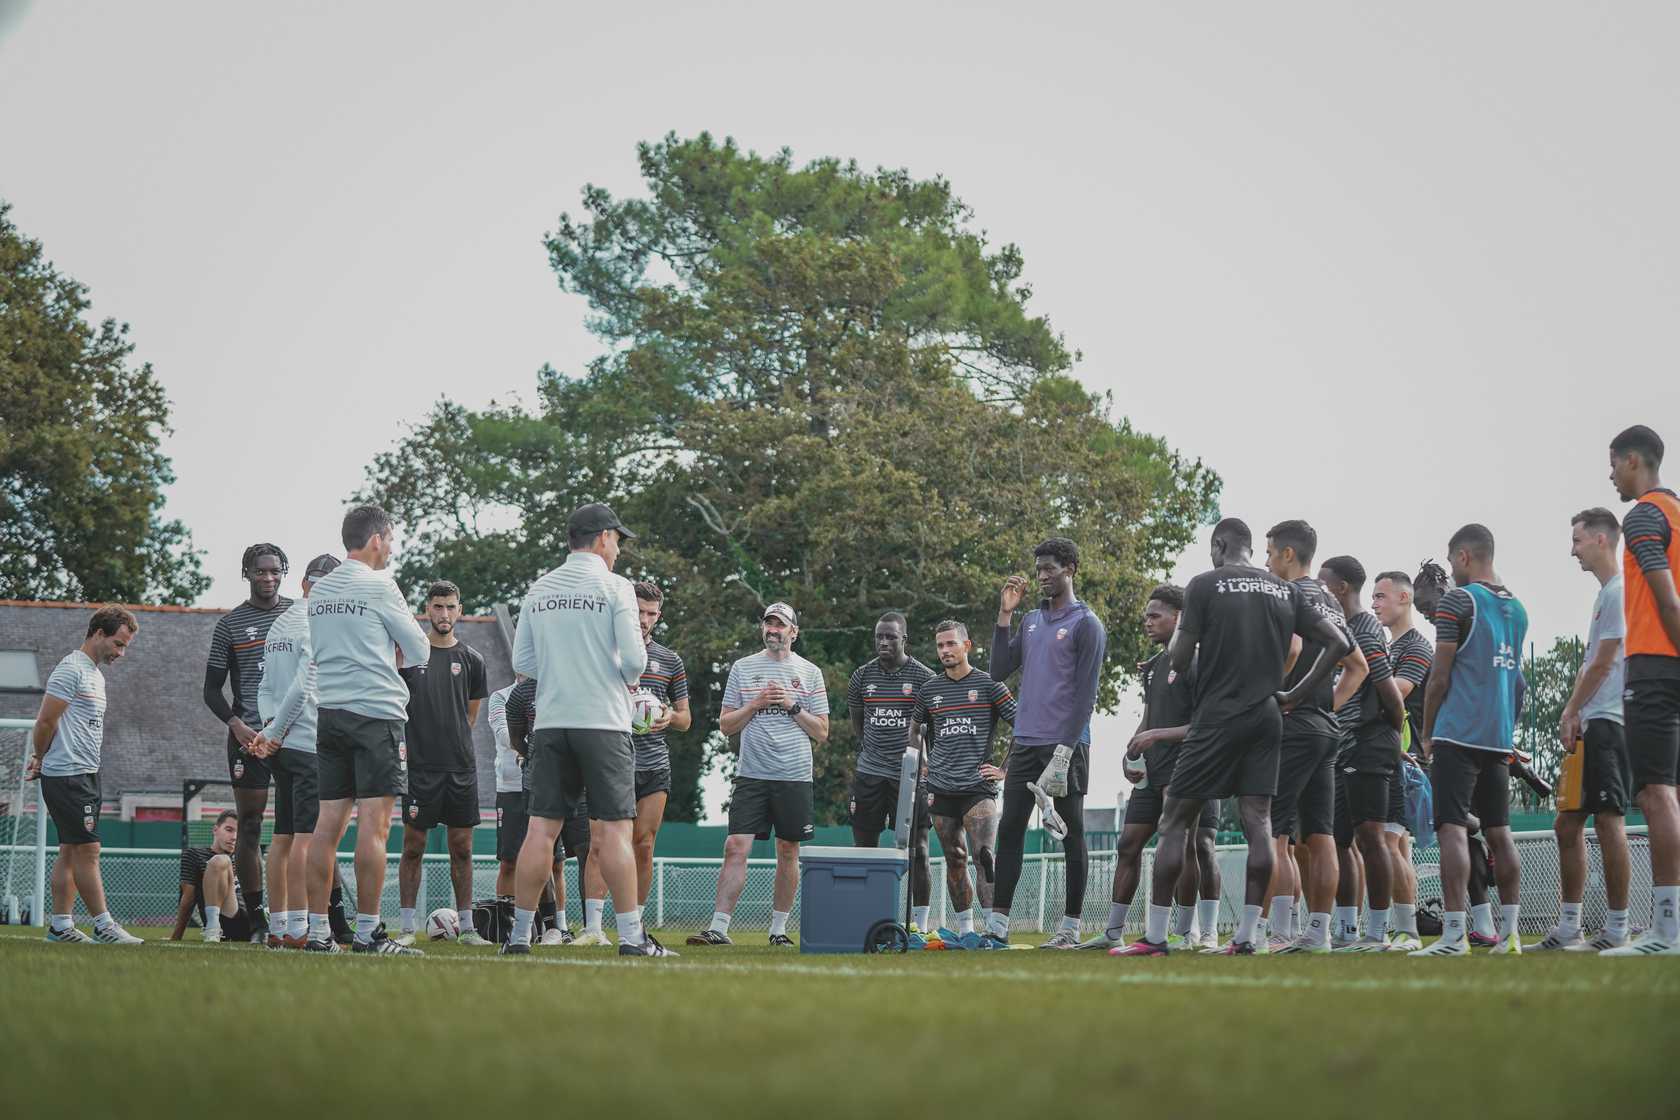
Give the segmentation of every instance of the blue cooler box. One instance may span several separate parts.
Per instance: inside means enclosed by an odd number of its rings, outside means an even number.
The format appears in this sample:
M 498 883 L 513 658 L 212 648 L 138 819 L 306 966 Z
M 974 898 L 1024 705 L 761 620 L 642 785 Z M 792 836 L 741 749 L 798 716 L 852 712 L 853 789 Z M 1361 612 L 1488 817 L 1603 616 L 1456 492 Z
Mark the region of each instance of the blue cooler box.
M 861 953 L 870 927 L 882 920 L 904 921 L 898 889 L 908 867 L 907 852 L 894 848 L 827 847 L 801 846 L 800 945 L 801 953 Z

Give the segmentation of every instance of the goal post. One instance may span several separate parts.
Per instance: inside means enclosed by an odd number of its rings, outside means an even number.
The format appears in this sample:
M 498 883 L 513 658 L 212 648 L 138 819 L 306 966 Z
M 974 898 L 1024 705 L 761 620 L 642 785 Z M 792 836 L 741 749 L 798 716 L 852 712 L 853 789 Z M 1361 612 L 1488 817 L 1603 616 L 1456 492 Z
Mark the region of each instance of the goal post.
M 0 718 L 0 919 L 9 924 L 45 925 L 47 818 L 41 798 L 39 782 L 25 780 L 27 762 L 31 753 L 30 732 L 34 725 L 33 719 Z

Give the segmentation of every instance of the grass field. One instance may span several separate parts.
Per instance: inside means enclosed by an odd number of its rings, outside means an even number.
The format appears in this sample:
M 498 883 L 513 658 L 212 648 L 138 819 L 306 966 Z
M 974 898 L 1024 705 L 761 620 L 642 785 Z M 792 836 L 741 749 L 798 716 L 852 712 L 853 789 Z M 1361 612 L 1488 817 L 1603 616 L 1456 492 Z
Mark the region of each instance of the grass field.
M 1476 1115 L 1542 1117 L 1574 1113 L 1672 1117 L 1680 1043 L 1680 962 L 1666 959 L 1613 961 L 1558 955 L 1428 961 L 1395 956 L 1112 960 L 1103 955 L 1031 952 L 818 957 L 768 949 L 754 933 L 733 949 L 688 951 L 680 960 L 620 960 L 607 949 L 542 949 L 520 960 L 451 945 L 430 946 L 426 959 L 319 958 L 250 946 L 154 943 L 134 948 L 47 945 L 31 930 L 0 931 L 0 1050 L 7 1068 L 4 1114 L 192 1116 L 233 1111 L 474 1116 L 514 1108 L 687 1116 L 940 1115 L 979 1108 L 991 1115 L 1199 1116 L 1430 1116 L 1476 1106 Z

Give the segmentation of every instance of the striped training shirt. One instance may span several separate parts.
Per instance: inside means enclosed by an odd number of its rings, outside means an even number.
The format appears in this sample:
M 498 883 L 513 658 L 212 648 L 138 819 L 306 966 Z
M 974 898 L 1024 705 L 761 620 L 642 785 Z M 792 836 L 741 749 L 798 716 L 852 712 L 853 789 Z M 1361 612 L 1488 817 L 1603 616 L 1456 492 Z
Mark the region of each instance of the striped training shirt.
M 808 782 L 813 780 L 812 741 L 786 709 L 772 708 L 755 712 L 740 734 L 740 760 L 736 775 L 747 778 Z M 780 659 L 771 658 L 765 650 L 736 661 L 730 668 L 721 707 L 736 711 L 751 702 L 771 683 L 779 683 L 795 702 L 814 715 L 828 716 L 830 703 L 820 669 L 792 651 Z
M 243 602 L 218 619 L 213 631 L 207 666 L 208 672 L 219 673 L 225 670 L 231 687 L 234 713 L 249 726 L 256 727 L 259 721 L 258 690 L 264 669 L 265 643 L 269 629 L 294 602 L 282 596 L 277 598 L 275 607 L 266 609 L 253 606 L 249 601 Z
M 928 787 L 935 792 L 956 794 L 975 793 L 996 794 L 996 783 L 980 778 L 980 765 L 993 759 L 993 743 L 999 722 L 1014 724 L 1017 712 L 1016 701 L 1005 683 L 976 668 L 963 677 L 955 680 L 942 671 L 923 682 L 916 691 L 912 717 L 925 728 L 929 744 Z
M 650 692 L 666 707 L 673 707 L 676 702 L 687 699 L 689 694 L 685 668 L 681 657 L 664 645 L 650 640 L 647 644 L 647 664 L 642 673 L 639 687 Z M 657 734 L 633 735 L 634 767 L 637 771 L 652 771 L 670 768 L 670 754 L 664 731 Z
M 917 702 L 917 688 L 934 676 L 934 671 L 911 656 L 898 668 L 887 669 L 878 658 L 872 658 L 853 673 L 849 682 L 846 701 L 849 714 L 863 711 L 863 732 L 856 761 L 856 773 L 897 780 L 908 739 L 910 719 Z
M 352 557 L 314 583 L 306 602 L 316 669 L 319 707 L 346 711 L 369 718 L 405 722 L 410 691 L 398 673 L 395 652 L 399 648 L 406 664 L 424 664 L 430 657 L 430 645 L 389 573 L 375 569 Z
M 280 741 L 282 747 L 315 755 L 318 705 L 317 683 L 305 600 L 299 600 L 286 610 L 269 629 L 265 644 L 265 670 L 258 692 L 259 715 L 265 724 L 264 737 Z
M 46 694 L 66 702 L 68 706 L 59 719 L 54 735 L 40 766 L 40 773 L 45 776 L 58 777 L 98 772 L 100 766 L 106 698 L 105 680 L 95 662 L 79 647 L 62 659 L 50 675 L 45 687 Z
M 1394 677 L 1384 630 L 1374 614 L 1366 609 L 1347 619 L 1348 629 L 1367 661 L 1369 672 L 1357 691 L 1336 713 L 1342 733 L 1350 733 L 1363 726 L 1383 721 L 1381 705 L 1373 686 Z
M 1433 659 L 1433 646 L 1415 627 L 1391 639 L 1389 654 L 1395 679 L 1412 682 L 1413 688 L 1405 698 L 1405 704 L 1412 742 L 1416 742 L 1422 735 L 1425 690 Z
M 180 861 L 180 882 L 183 886 L 190 885 L 195 889 L 195 910 L 202 921 L 205 916 L 205 907 L 203 885 L 203 878 L 209 862 L 217 854 L 211 847 L 189 847 L 183 849 Z M 234 879 L 235 897 L 244 897 L 235 870 Z

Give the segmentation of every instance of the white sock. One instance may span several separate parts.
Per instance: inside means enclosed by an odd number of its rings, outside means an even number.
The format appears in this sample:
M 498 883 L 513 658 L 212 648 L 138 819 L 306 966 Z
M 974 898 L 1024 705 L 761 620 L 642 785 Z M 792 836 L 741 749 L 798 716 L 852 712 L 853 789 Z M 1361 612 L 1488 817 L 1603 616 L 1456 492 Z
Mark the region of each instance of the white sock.
M 972 911 L 964 911 L 957 914 L 955 918 L 956 924 L 956 932 L 960 935 L 965 935 L 974 931 L 974 916 Z
M 269 931 L 271 936 L 278 937 L 284 937 L 288 911 L 271 910 L 269 916 Z
M 1064 915 L 1060 926 L 1060 930 L 1074 933 L 1076 935 L 1080 932 L 1081 924 L 1081 920 L 1080 916 L 1074 915 Z
M 1629 926 L 1629 918 L 1627 909 L 1607 911 L 1604 926 L 1604 933 L 1618 940 L 1623 940 L 1627 937 Z
M 366 914 L 358 912 L 356 916 L 355 927 L 355 937 L 357 941 L 366 942 L 371 941 L 373 933 L 380 922 L 378 914 Z
M 1389 927 L 1390 917 L 1390 909 L 1372 909 L 1367 912 L 1366 925 L 1366 938 L 1374 940 L 1383 940 L 1386 936 Z
M 514 910 L 514 924 L 510 936 L 510 942 L 528 945 L 530 943 L 535 910 L 529 909 L 521 909 L 516 906 Z
M 295 939 L 305 938 L 309 931 L 308 923 L 309 917 L 306 910 L 294 910 L 288 912 L 285 935 Z
M 981 906 L 979 910 L 981 927 L 985 928 L 989 928 L 993 912 L 991 909 Z
M 63 933 L 75 927 L 72 915 L 66 914 L 55 914 L 50 917 L 51 928 L 56 932 Z
M 1466 940 L 1466 914 L 1462 911 L 1445 911 L 1443 915 L 1443 930 L 1440 941 L 1447 944 L 1460 944 Z
M 1203 935 L 1213 935 L 1217 930 L 1217 926 L 1220 903 L 1219 899 L 1202 899 L 1196 905 L 1199 924 Z
M 1329 933 L 1330 915 L 1326 913 L 1309 913 L 1302 937 L 1308 945 L 1316 946 L 1325 944 Z
M 1172 932 L 1181 936 L 1189 936 L 1195 923 L 1197 915 L 1195 907 L 1184 907 L 1175 905 Z
M 596 899 L 586 898 L 584 902 L 585 934 L 602 934 L 604 899 Z
M 1149 905 L 1146 923 L 1146 939 L 1155 944 L 1163 944 L 1167 938 L 1168 923 L 1171 915 L 1171 906 L 1158 906 L 1152 903 Z
M 308 936 L 309 940 L 324 941 L 331 940 L 331 926 L 328 914 L 324 913 L 308 913 Z
M 1582 902 L 1563 902 L 1560 906 L 1560 915 L 1556 930 L 1566 939 L 1572 938 L 1581 931 Z
M 987 932 L 1000 939 L 1007 940 L 1009 935 L 1009 914 L 994 910 L 990 914 L 987 923 Z
M 639 907 L 631 910 L 615 912 L 615 920 L 620 944 L 639 946 L 646 940 L 642 924 L 641 910 Z
M 1258 905 L 1245 905 L 1233 941 L 1253 943 L 1262 913 L 1262 908 Z
M 1334 909 L 1334 929 L 1337 936 L 1345 938 L 1357 935 L 1357 907 L 1350 907 L 1337 905 Z
M 457 910 L 459 934 L 475 932 L 472 907 Z
M 727 935 L 732 918 L 732 914 L 723 912 L 715 912 L 709 930 L 722 934 Z
M 1270 914 L 1271 931 L 1274 935 L 1282 937 L 1293 937 L 1294 898 L 1287 896 L 1276 896 L 1271 899 Z
M 1661 885 L 1653 887 L 1653 933 L 1660 939 L 1671 941 L 1680 940 L 1680 885 Z
M 1505 905 L 1501 904 L 1501 935 L 1505 937 L 1518 936 L 1519 932 L 1518 922 L 1520 905 Z
M 401 907 L 400 912 L 400 931 L 405 934 L 416 933 L 418 928 L 416 917 L 417 907 Z
M 205 917 L 204 928 L 206 932 L 220 930 L 220 907 L 206 905 L 205 910 Z
M 1114 903 L 1111 907 L 1105 931 L 1108 938 L 1112 940 L 1118 940 L 1123 936 L 1123 931 L 1130 905 L 1126 904 Z
M 790 912 L 772 911 L 769 932 L 769 936 L 785 935 L 790 915 Z
M 1415 937 L 1418 933 L 1416 921 L 1416 904 L 1412 903 L 1395 902 L 1393 906 L 1395 929 Z
M 1472 907 L 1471 919 L 1475 932 L 1484 936 L 1493 937 L 1497 935 L 1493 921 L 1491 904 L 1485 903 Z
M 921 931 L 927 931 L 929 926 L 931 906 L 914 906 L 912 913 L 912 921 Z
M 96 931 L 102 931 L 116 928 L 116 923 L 107 910 L 100 914 L 94 917 L 93 922 Z

